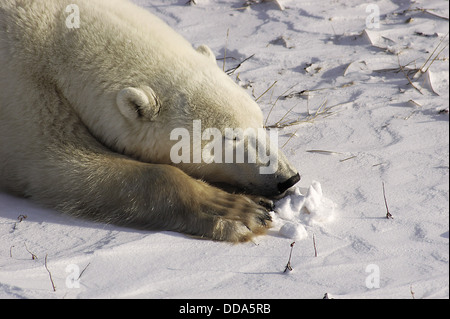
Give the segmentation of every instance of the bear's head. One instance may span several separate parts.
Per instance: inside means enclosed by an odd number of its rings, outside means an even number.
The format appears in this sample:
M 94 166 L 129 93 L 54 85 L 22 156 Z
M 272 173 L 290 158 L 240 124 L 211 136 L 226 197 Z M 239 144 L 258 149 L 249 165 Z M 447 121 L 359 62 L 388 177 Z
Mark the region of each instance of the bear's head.
M 163 76 L 152 76 L 144 84 L 121 88 L 116 95 L 117 107 L 126 123 L 120 134 L 114 137 L 114 148 L 127 155 L 145 162 L 174 165 L 193 177 L 198 178 L 227 190 L 263 196 L 276 196 L 281 194 L 300 180 L 300 176 L 278 147 L 277 131 L 266 131 L 263 127 L 263 118 L 261 110 L 255 101 L 224 72 L 218 67 L 214 56 L 208 47 L 201 46 L 186 57 L 173 59 L 166 67 Z

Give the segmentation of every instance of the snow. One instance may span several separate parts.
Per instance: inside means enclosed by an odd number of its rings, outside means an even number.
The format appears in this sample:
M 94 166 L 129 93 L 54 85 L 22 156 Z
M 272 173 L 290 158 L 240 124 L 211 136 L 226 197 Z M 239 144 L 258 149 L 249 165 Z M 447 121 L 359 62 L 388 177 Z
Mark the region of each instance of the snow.
M 292 163 L 299 169 L 302 179 L 286 197 L 276 202 L 273 229 L 253 242 L 238 245 L 194 239 L 176 233 L 139 231 L 74 219 L 40 207 L 27 200 L 0 193 L 0 298 L 322 298 L 326 293 L 333 298 L 449 298 L 449 100 L 448 31 L 449 1 L 430 0 L 402 1 L 386 0 L 372 1 L 372 5 L 357 0 L 327 1 L 255 1 L 245 9 L 243 0 L 196 0 L 196 5 L 185 5 L 186 0 L 134 0 L 140 5 L 161 17 L 196 46 L 207 43 L 219 58 L 227 55 L 225 70 L 231 69 L 253 54 L 231 75 L 258 100 L 269 126 L 278 126 L 279 144 Z M 284 272 L 293 241 L 291 264 L 293 270 Z M 393 218 L 388 219 L 385 198 Z M 53 290 L 49 271 L 55 286 Z M 262 95 L 275 81 L 275 85 Z
M 272 217 L 274 223 L 273 228 L 279 227 L 279 234 L 287 238 L 293 239 L 297 241 L 308 237 L 308 233 L 305 226 L 317 223 L 325 223 L 333 220 L 335 208 L 335 204 L 329 199 L 323 196 L 323 192 L 319 182 L 314 180 L 304 196 L 297 185 L 289 190 L 286 196 L 278 201 L 276 203 Z

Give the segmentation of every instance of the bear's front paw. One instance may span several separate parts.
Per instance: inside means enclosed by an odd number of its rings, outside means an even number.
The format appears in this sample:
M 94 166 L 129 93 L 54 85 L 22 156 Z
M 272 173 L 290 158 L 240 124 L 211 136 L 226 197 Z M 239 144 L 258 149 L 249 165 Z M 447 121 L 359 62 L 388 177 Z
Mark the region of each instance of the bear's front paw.
M 251 240 L 254 236 L 264 234 L 271 225 L 271 218 L 268 207 L 271 207 L 271 203 L 266 201 L 259 200 L 256 202 L 243 195 L 236 195 L 220 191 L 210 198 L 204 198 L 200 212 L 205 223 L 201 237 L 220 241 L 239 242 L 245 242 Z M 261 203 L 262 205 L 256 204 Z

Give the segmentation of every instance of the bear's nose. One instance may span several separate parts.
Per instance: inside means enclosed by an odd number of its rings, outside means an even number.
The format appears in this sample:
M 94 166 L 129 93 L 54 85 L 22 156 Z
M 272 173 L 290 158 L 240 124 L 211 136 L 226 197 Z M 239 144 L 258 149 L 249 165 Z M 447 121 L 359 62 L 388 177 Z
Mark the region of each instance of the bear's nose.
M 293 176 L 287 180 L 278 184 L 277 186 L 280 193 L 280 194 L 284 192 L 291 187 L 297 183 L 301 178 L 298 172 L 297 174 Z

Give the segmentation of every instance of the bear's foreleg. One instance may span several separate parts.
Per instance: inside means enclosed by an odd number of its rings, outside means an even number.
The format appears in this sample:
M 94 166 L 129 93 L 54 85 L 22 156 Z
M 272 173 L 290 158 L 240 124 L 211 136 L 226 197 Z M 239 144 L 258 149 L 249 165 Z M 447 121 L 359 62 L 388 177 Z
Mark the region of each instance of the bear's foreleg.
M 98 153 L 84 149 L 69 151 L 66 147 L 63 151 L 64 155 L 54 152 L 44 166 L 39 168 L 40 179 L 35 175 L 35 186 L 28 190 L 28 195 L 39 202 L 65 213 L 102 222 L 142 229 L 175 231 L 202 238 L 221 241 L 242 242 L 250 240 L 253 236 L 265 233 L 270 226 L 271 218 L 267 209 L 245 196 L 228 193 L 189 176 L 177 168 L 169 165 L 149 164 L 136 161 L 108 151 Z

